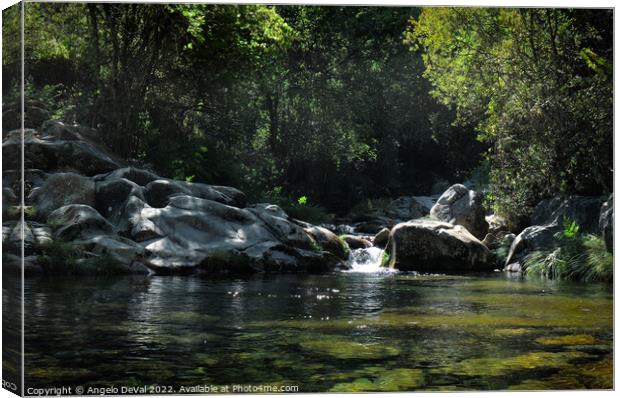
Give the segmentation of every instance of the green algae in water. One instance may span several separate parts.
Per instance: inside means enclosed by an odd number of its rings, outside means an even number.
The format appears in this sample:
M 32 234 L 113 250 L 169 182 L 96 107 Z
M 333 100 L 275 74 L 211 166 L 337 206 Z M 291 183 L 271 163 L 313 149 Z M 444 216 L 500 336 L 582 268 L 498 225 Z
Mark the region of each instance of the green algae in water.
M 547 352 L 539 351 L 511 357 L 487 357 L 467 359 L 442 368 L 433 370 L 434 373 L 448 373 L 456 375 L 469 376 L 501 376 L 515 371 L 536 369 L 543 368 L 562 368 L 570 366 L 570 361 L 579 359 L 590 358 L 591 356 L 585 353 L 576 351 L 570 352 Z
M 590 363 L 576 365 L 571 368 L 567 367 L 562 369 L 555 374 L 551 376 L 538 379 L 527 379 L 518 384 L 509 387 L 508 390 L 534 390 L 573 389 L 609 389 L 613 388 L 613 361 L 611 357 L 606 357 L 604 359 Z
M 408 391 L 416 389 L 424 384 L 425 380 L 423 373 L 420 369 L 415 369 L 399 368 L 391 370 L 384 370 L 383 374 L 377 378 L 373 380 L 366 378 L 360 378 L 348 383 L 340 383 L 331 388 L 330 391 L 335 392 L 353 392 L 376 391 Z
M 569 335 L 553 337 L 541 337 L 536 339 L 535 341 L 540 344 L 545 345 L 592 345 L 596 344 L 596 340 L 593 336 L 585 334 L 577 334 L 575 335 Z
M 318 354 L 325 355 L 340 359 L 380 359 L 387 358 L 399 355 L 400 351 L 397 347 L 378 342 L 358 342 L 336 336 L 325 335 L 312 339 L 299 342 L 301 348 Z

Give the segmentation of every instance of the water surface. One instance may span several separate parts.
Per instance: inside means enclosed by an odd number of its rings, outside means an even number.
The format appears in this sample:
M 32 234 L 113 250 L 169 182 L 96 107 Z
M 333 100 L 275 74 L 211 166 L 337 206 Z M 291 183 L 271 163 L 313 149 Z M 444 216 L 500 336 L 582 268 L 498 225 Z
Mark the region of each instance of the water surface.
M 54 385 L 108 386 L 169 385 L 177 391 L 180 386 L 214 384 L 297 385 L 300 392 L 323 391 L 379 391 L 612 388 L 612 290 L 610 286 L 513 279 L 501 274 L 478 276 L 425 276 L 397 273 L 338 273 L 321 275 L 282 275 L 235 279 L 203 279 L 196 277 L 129 277 L 113 279 L 83 278 L 30 279 L 26 281 L 26 383 L 30 388 Z

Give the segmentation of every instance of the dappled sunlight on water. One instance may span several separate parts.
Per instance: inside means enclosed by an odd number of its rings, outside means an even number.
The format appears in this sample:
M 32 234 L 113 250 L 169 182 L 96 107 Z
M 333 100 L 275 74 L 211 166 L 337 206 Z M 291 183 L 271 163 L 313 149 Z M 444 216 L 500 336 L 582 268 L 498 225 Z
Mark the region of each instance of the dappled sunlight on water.
M 384 274 L 360 272 L 319 275 L 260 276 L 246 279 L 204 279 L 189 277 L 27 280 L 26 294 L 26 351 L 27 385 L 40 386 L 59 383 L 99 386 L 114 384 L 254 384 L 297 384 L 301 391 L 364 391 L 602 388 L 612 388 L 612 292 L 610 286 L 507 279 L 502 273 L 484 276 L 435 276 L 398 273 Z

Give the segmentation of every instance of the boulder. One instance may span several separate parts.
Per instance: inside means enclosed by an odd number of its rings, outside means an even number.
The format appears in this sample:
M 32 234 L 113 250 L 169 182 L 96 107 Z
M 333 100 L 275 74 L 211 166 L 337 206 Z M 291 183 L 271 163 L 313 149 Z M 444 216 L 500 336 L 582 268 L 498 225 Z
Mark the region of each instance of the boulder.
M 384 248 L 387 244 L 389 239 L 390 231 L 388 228 L 385 228 L 380 231 L 373 237 L 372 244 L 377 247 Z
M 144 264 L 158 273 L 188 273 L 198 271 L 213 273 L 290 272 L 309 271 L 318 271 L 333 268 L 339 263 L 331 253 L 315 249 L 312 238 L 299 226 L 283 218 L 260 209 L 241 209 L 210 200 L 183 195 L 171 197 L 168 205 L 162 208 L 145 207 L 140 213 L 143 218 L 150 221 L 160 230 L 162 236 L 140 242 L 144 249 Z
M 372 247 L 372 245 L 370 241 L 361 237 L 353 235 L 349 235 L 345 234 L 340 237 L 347 243 L 348 247 L 352 250 Z
M 247 206 L 247 197 L 245 193 L 235 188 L 226 186 L 219 186 L 213 185 L 212 188 L 230 198 L 232 201 L 231 205 L 236 207 L 243 208 Z
M 554 224 L 562 226 L 565 218 L 575 221 L 579 226 L 579 232 L 599 234 L 599 218 L 601 207 L 604 199 L 600 197 L 591 197 L 571 195 L 572 196 L 560 196 L 542 200 L 535 208 L 531 223 L 533 225 L 547 225 Z
M 599 228 L 607 250 L 613 253 L 613 239 L 614 219 L 614 215 L 613 194 L 611 194 L 608 199 L 601 207 L 599 219 Z
M 142 246 L 128 239 L 112 235 L 101 234 L 89 236 L 88 238 L 74 241 L 73 244 L 101 258 L 108 259 L 112 264 L 108 265 L 117 267 L 116 273 L 121 272 L 126 274 L 135 273 L 148 273 L 148 269 L 143 266 L 139 261 L 144 250 Z
M 31 195 L 31 197 L 37 209 L 38 215 L 44 218 L 57 209 L 63 206 L 71 204 L 81 204 L 91 206 L 95 206 L 95 184 L 91 179 L 74 173 L 58 173 L 50 175 L 42 186 Z
M 161 178 L 149 171 L 133 167 L 124 167 L 105 174 L 98 175 L 94 177 L 94 181 L 111 181 L 121 179 L 125 179 L 135 183 L 136 184 L 141 186 L 145 186 L 151 182 Z
M 99 146 L 87 140 L 65 139 L 60 139 L 53 135 L 47 135 L 43 137 L 37 132 L 33 130 L 25 130 L 23 143 L 24 151 L 24 167 L 28 169 L 39 169 L 47 171 L 73 170 L 85 175 L 90 176 L 111 171 L 121 167 L 120 162 L 112 158 Z M 20 129 L 8 133 L 3 142 L 3 154 L 20 153 L 22 146 Z M 5 169 L 20 169 L 22 159 L 18 156 L 7 156 L 4 161 L 3 165 Z
M 263 203 L 259 203 L 251 206 L 248 210 L 256 209 L 260 212 L 266 212 L 271 215 L 277 217 L 285 219 L 289 219 L 289 217 L 280 206 L 273 204 Z
M 147 184 L 145 188 L 145 196 L 147 201 L 150 206 L 158 208 L 162 208 L 166 206 L 171 198 L 175 196 L 192 196 L 197 198 L 210 200 L 230 205 L 234 205 L 236 201 L 221 192 L 206 184 L 196 183 L 191 183 L 183 181 L 178 181 L 160 178 Z
M 127 232 L 133 227 L 132 221 L 135 214 L 133 207 L 129 205 L 130 200 L 135 199 L 139 200 L 144 204 L 145 198 L 143 193 L 144 188 L 130 180 L 123 178 L 112 178 L 96 182 L 95 186 L 96 198 L 95 208 L 109 221 L 116 226 L 118 231 Z
M 489 271 L 493 270 L 493 264 L 490 260 L 490 252 L 481 242 L 462 226 L 438 221 L 426 220 L 415 220 L 399 224 L 391 230 L 387 249 L 390 255 L 389 267 L 405 271 L 432 272 L 450 272 Z
M 516 262 L 519 262 L 529 253 L 536 250 L 547 249 L 555 246 L 559 242 L 555 236 L 557 233 L 561 231 L 561 227 L 556 224 L 549 224 L 547 225 L 537 225 L 526 228 L 515 238 L 511 245 L 508 256 L 506 259 L 506 265 Z
M 479 239 L 483 239 L 488 231 L 488 225 L 485 219 L 485 211 L 483 205 L 484 196 L 482 193 L 469 190 L 463 185 L 459 184 L 455 184 L 442 194 L 430 211 L 430 215 L 440 221 L 463 226 L 473 235 Z
M 599 220 L 602 198 L 596 197 L 566 196 L 543 200 L 536 206 L 532 220 L 533 225 L 524 229 L 515 239 L 512 244 L 506 261 L 506 265 L 520 261 L 532 251 L 552 248 L 557 246 L 560 242 L 556 235 L 561 234 L 564 228 L 564 220 L 575 221 L 579 226 L 579 233 L 599 233 Z
M 54 238 L 67 241 L 74 240 L 79 238 L 86 239 L 92 236 L 104 234 L 112 234 L 115 228 L 93 208 L 89 206 L 80 204 L 72 204 L 58 208 L 47 217 L 47 224 L 52 228 Z
M 304 229 L 317 243 L 321 248 L 321 249 L 330 253 L 342 260 L 347 260 L 349 255 L 349 250 L 336 234 L 325 228 L 318 226 L 314 226 Z

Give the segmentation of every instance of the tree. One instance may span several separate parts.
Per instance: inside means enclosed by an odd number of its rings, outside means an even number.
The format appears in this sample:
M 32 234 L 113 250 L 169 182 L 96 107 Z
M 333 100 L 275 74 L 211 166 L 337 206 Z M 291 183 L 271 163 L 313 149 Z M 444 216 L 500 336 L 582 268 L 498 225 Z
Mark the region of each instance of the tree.
M 413 21 L 407 33 L 407 40 L 414 50 L 423 49 L 427 76 L 433 84 L 433 94 L 443 102 L 457 108 L 457 123 L 476 123 L 480 140 L 492 146 L 487 156 L 491 169 L 491 195 L 497 211 L 507 214 L 523 215 L 542 198 L 560 193 L 601 194 L 612 189 L 612 91 L 611 56 L 612 12 L 608 10 L 443 8 L 427 8 Z

